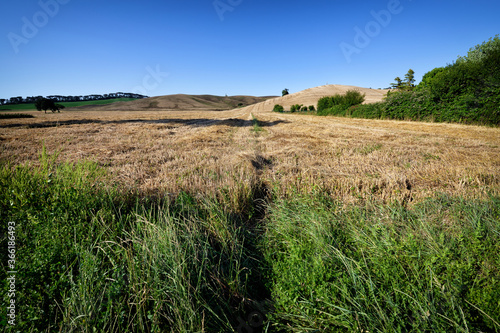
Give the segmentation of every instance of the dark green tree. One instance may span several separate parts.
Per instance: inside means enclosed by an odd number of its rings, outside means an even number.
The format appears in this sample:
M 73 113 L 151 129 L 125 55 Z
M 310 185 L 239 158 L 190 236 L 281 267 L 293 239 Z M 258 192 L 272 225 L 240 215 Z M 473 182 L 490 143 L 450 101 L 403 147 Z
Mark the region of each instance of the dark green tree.
M 415 88 L 414 82 L 415 84 L 415 72 L 411 69 L 409 69 L 408 73 L 405 75 L 405 79 L 404 86 L 406 90 L 413 90 L 414 86 Z
M 391 83 L 391 87 L 394 89 L 400 89 L 402 86 L 402 79 L 400 77 L 396 77 L 394 80 L 396 81 L 393 83 Z
M 288 95 L 289 93 L 289 89 L 285 88 L 282 92 L 282 96 Z
M 54 100 L 45 98 L 38 98 L 35 103 L 35 106 L 38 111 L 42 111 L 43 110 L 46 114 L 47 110 L 51 110 L 53 112 L 60 112 L 60 110 L 65 108 L 64 105 L 58 104 L 56 104 Z
M 276 104 L 273 109 L 273 112 L 284 112 L 284 107 L 282 105 Z

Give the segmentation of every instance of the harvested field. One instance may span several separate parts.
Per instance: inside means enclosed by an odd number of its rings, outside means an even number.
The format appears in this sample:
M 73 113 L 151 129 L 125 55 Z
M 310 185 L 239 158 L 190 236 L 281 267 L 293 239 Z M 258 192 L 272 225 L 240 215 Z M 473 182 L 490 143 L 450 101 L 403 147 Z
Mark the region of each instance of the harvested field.
M 59 152 L 59 161 L 93 160 L 108 168 L 118 183 L 146 194 L 175 193 L 184 190 L 195 193 L 214 193 L 223 190 L 230 190 L 258 181 L 277 188 L 277 193 L 288 194 L 298 191 L 309 191 L 313 187 L 325 190 L 338 199 L 349 202 L 371 198 L 385 202 L 395 200 L 410 203 L 440 192 L 467 197 L 481 197 L 490 193 L 498 193 L 500 186 L 500 130 L 495 128 L 446 124 L 354 119 L 271 113 L 265 101 L 245 108 L 219 112 L 177 111 L 138 111 L 116 112 L 85 111 L 50 114 L 35 113 L 35 119 L 9 119 L 0 121 L 0 144 L 1 160 L 16 164 L 28 162 L 36 164 L 43 145 L 52 153 Z M 252 115 L 256 117 L 260 131 L 255 131 Z

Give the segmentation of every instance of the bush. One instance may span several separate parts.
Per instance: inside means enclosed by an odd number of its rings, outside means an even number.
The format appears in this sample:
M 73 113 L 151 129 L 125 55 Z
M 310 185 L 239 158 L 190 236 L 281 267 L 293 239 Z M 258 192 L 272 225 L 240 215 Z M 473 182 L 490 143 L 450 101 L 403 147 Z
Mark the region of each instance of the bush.
M 301 110 L 302 111 L 308 111 L 308 107 L 307 106 L 303 106 Z
M 273 112 L 284 112 L 284 109 L 282 105 L 276 104 L 273 109 Z
M 432 100 L 432 98 L 428 91 L 401 91 L 393 92 L 386 97 L 385 102 L 381 116 L 383 118 L 403 120 L 403 119 L 410 120 L 417 120 L 421 121 L 426 120 L 431 120 L 437 116 L 436 109 L 436 105 Z
M 374 103 L 358 105 L 353 107 L 351 107 L 351 116 L 353 117 L 362 118 L 375 119 L 379 119 L 383 118 L 384 113 L 385 109 L 385 103 L 381 102 L 377 102 L 379 103 Z
M 303 105 L 302 104 L 298 105 L 300 104 L 294 104 L 296 105 L 292 105 L 290 110 L 292 111 L 290 112 L 296 112 L 301 111 Z
M 327 109 L 326 110 L 318 111 L 317 114 L 321 116 L 331 115 L 334 116 L 345 116 L 348 108 L 346 106 L 342 105 L 334 105 L 334 106 Z
M 365 99 L 365 94 L 361 94 L 359 91 L 355 90 L 348 90 L 344 96 L 342 105 L 343 104 L 347 106 L 351 106 L 358 105 L 363 103 Z
M 331 102 L 331 97 L 323 97 L 318 100 L 317 109 L 317 111 L 320 112 L 329 108 L 333 106 Z
M 312 105 L 309 106 L 309 111 L 315 111 L 315 107 Z

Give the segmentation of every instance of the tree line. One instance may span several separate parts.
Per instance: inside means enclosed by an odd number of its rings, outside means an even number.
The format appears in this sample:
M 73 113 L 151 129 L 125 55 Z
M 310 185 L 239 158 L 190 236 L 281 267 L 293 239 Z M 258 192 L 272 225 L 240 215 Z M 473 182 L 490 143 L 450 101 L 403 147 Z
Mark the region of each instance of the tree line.
M 12 97 L 8 99 L 0 99 L 0 105 L 21 104 L 25 104 L 36 103 L 37 100 L 44 99 L 52 100 L 55 102 L 69 102 L 90 101 L 103 100 L 121 98 L 131 98 L 138 99 L 147 98 L 148 96 L 132 93 L 128 93 L 118 92 L 116 93 L 112 93 L 100 95 L 98 94 L 79 96 L 63 96 L 59 95 L 43 96 L 29 96 L 25 98 L 21 96 L 16 97 Z
M 452 122 L 471 124 L 480 124 L 496 126 L 500 126 L 500 37 L 498 35 L 470 49 L 466 56 L 461 56 L 454 62 L 442 67 L 435 68 L 424 75 L 420 83 L 415 86 L 415 73 L 411 68 L 403 79 L 396 77 L 395 82 L 391 84 L 392 88 L 382 102 L 362 104 L 362 99 L 352 98 L 352 102 L 350 96 L 337 96 L 321 98 L 318 102 L 318 114 L 378 119 L 414 120 L 419 121 Z

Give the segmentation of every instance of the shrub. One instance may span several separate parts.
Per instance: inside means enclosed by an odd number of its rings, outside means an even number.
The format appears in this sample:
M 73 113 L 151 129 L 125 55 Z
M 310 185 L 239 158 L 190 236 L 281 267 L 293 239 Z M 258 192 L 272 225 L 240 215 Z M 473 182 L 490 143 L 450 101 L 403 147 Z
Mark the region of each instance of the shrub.
M 309 111 L 315 111 L 315 107 L 312 105 L 309 106 Z
M 296 112 L 301 111 L 303 105 L 302 104 L 298 105 L 300 104 L 294 104 L 296 105 L 292 105 L 291 108 L 291 112 Z
M 355 105 L 362 104 L 365 99 L 365 95 L 356 90 L 349 90 L 343 95 L 337 94 L 333 96 L 328 97 L 324 97 L 318 100 L 318 114 L 322 112 L 335 106 L 341 106 L 345 109 Z M 327 112 L 328 114 L 331 112 Z
M 320 112 L 329 108 L 333 106 L 331 102 L 331 97 L 323 97 L 318 100 L 317 108 L 318 112 Z
M 343 104 L 350 106 L 358 105 L 363 103 L 365 99 L 365 94 L 361 94 L 359 91 L 355 90 L 348 90 L 344 96 L 344 99 Z
M 307 106 L 303 106 L 301 110 L 302 111 L 308 111 L 308 107 Z
M 284 112 L 284 109 L 282 105 L 276 104 L 273 109 L 273 112 Z
M 381 102 L 377 102 L 379 103 L 374 103 L 358 105 L 353 107 L 351 107 L 351 116 L 353 117 L 373 119 L 378 119 L 382 118 L 385 110 L 385 103 Z

